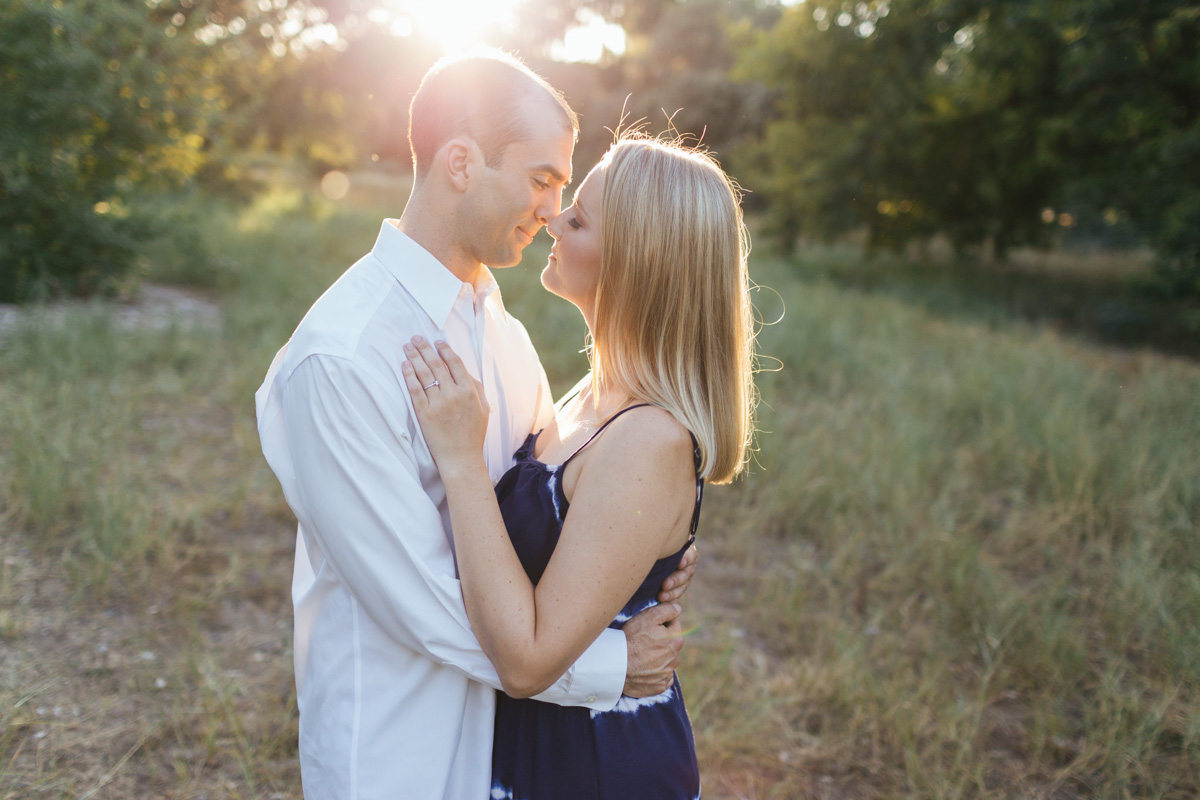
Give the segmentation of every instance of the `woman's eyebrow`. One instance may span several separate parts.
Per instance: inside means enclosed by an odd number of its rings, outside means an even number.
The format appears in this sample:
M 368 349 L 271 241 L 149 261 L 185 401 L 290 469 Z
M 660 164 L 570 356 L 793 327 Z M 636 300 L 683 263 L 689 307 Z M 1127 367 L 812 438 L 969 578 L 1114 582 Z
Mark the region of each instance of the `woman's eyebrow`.
M 573 204 L 578 211 L 582 212 L 584 216 L 590 218 L 590 214 L 586 208 L 582 203 L 577 193 L 573 200 Z
M 588 211 L 587 206 L 583 206 L 583 200 L 580 196 L 580 191 L 575 190 L 575 197 L 571 197 L 571 205 L 574 205 L 578 211 L 582 211 L 584 217 L 592 218 L 592 212 Z

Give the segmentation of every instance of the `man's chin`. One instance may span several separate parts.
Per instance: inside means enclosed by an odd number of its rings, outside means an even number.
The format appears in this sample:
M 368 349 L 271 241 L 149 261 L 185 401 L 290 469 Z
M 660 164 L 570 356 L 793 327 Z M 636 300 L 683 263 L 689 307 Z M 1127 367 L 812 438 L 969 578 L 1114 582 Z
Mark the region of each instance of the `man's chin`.
M 493 255 L 493 259 L 483 262 L 491 269 L 500 269 L 509 268 L 521 264 L 524 247 L 504 253 L 498 252 Z

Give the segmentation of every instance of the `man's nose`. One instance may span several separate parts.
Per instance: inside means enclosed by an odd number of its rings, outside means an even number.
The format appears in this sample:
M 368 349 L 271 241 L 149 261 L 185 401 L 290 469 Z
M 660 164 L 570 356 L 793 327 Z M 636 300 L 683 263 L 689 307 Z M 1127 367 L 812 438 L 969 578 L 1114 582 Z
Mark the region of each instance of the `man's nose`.
M 558 216 L 561 205 L 562 188 L 547 193 L 543 200 L 539 205 L 536 211 L 537 217 L 539 222 L 548 227 L 551 220 Z

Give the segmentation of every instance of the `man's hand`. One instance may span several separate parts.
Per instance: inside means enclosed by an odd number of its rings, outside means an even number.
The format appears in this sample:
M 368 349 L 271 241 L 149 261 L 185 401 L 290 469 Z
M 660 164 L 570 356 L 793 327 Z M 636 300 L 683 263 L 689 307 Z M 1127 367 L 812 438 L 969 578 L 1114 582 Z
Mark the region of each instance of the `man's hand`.
M 660 604 L 643 611 L 626 622 L 623 628 L 626 635 L 628 652 L 627 674 L 623 694 L 632 697 L 646 697 L 660 694 L 668 689 L 673 682 L 674 670 L 679 664 L 679 652 L 683 646 L 681 616 L 682 608 L 677 604 L 672 602 Z
M 694 543 L 684 554 L 676 570 L 663 583 L 658 598 L 660 604 L 640 613 L 622 626 L 627 638 L 628 658 L 627 674 L 623 694 L 633 697 L 644 697 L 660 694 L 670 687 L 679 661 L 678 653 L 683 647 L 681 616 L 681 608 L 676 602 L 688 589 L 695 572 L 697 560 L 697 551 Z
M 664 580 L 660 591 L 657 597 L 660 603 L 670 603 L 678 601 L 688 589 L 695 572 L 697 560 L 697 550 L 694 544 L 685 551 L 676 570 Z

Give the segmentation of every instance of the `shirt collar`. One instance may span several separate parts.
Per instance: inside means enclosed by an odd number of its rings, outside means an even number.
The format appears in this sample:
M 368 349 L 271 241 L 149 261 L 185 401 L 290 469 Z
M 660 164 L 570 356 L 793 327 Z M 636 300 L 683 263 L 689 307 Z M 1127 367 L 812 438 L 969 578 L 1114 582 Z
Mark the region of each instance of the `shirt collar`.
M 438 259 L 399 229 L 395 219 L 384 219 L 372 253 L 413 297 L 439 328 L 443 328 L 457 299 L 466 286 L 477 296 L 483 296 L 485 304 L 494 304 L 500 319 L 507 323 L 507 318 L 498 285 L 490 271 L 485 266 L 474 286 L 461 281 L 442 264 Z

